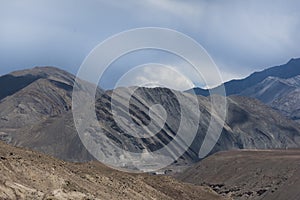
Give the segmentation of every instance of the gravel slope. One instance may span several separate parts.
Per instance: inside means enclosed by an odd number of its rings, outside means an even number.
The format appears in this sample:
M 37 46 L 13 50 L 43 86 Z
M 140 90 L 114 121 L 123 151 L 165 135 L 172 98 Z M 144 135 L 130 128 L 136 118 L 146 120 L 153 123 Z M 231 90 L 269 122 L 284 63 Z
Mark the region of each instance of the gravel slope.
M 204 185 L 209 186 L 214 190 L 223 196 L 230 197 L 237 200 L 243 200 L 247 199 L 256 200 L 295 200 L 299 199 L 300 193 L 300 149 L 296 149 L 292 150 L 244 150 L 223 152 L 219 152 L 203 160 L 176 177 L 180 180 L 199 185 Z
M 97 162 L 91 162 L 83 164 L 66 162 L 38 153 L 23 149 L 10 146 L 0 142 L 0 199 L 99 199 L 103 200 L 108 199 L 162 199 L 166 200 L 177 199 L 186 199 L 205 200 L 210 199 L 214 200 L 223 199 L 209 188 L 179 182 L 172 178 L 165 176 L 156 176 L 145 174 L 130 174 L 117 171 L 104 166 Z

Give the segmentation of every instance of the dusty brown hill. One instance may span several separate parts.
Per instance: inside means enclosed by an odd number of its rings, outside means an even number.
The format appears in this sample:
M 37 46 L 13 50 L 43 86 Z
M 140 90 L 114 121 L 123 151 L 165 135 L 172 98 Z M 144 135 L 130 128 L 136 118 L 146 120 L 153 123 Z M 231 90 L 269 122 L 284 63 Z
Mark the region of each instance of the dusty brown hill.
M 27 150 L 10 146 L 0 142 L 0 199 L 99 199 L 103 200 L 107 199 L 111 200 L 118 199 L 161 199 L 165 200 L 172 199 L 214 200 L 223 199 L 213 191 L 206 187 L 193 185 L 185 183 L 181 183 L 167 176 L 153 176 L 145 174 L 132 174 L 116 171 L 104 166 L 97 162 L 91 162 L 83 164 L 78 164 L 66 162 L 42 154 Z
M 295 149 L 293 150 L 244 150 L 224 152 L 219 152 L 203 160 L 184 172 L 177 175 L 177 179 L 196 184 L 209 186 L 219 194 L 239 200 L 249 199 L 254 200 L 298 200 L 300 195 L 300 149 Z

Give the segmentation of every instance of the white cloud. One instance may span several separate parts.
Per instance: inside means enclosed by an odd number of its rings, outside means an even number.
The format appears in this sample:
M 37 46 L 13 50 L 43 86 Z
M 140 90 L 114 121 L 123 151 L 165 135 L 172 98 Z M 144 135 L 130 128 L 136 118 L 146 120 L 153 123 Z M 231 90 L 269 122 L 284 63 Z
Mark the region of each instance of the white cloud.
M 142 1 L 130 0 L 121 3 L 115 0 L 107 1 L 103 0 L 79 1 L 74 2 L 70 0 L 61 1 L 57 0 L 46 0 L 42 1 L 32 0 L 16 1 L 2 0 L 0 11 L 0 52 L 0 73 L 6 73 L 11 71 L 8 66 L 20 69 L 37 65 L 53 65 L 60 66 L 74 73 L 80 65 L 83 59 L 94 46 L 113 34 L 136 27 L 156 26 L 174 29 L 183 32 L 198 41 L 205 48 L 221 69 L 224 80 L 242 77 L 256 70 L 260 70 L 267 67 L 285 63 L 292 57 L 299 57 L 300 30 L 300 15 L 299 11 L 300 1 L 294 0 L 268 0 L 262 1 L 256 0 L 248 1 L 230 0 L 226 1 L 168 0 L 146 0 Z M 211 77 L 209 82 L 213 83 L 213 77 Z
M 294 0 L 284 1 L 273 1 L 269 0 L 263 1 L 256 0 L 250 1 L 228 0 L 230 1 L 195 1 L 189 0 L 185 1 L 171 0 L 146 0 L 142 2 L 138 1 L 131 1 L 130 5 L 135 8 L 134 13 L 138 21 L 146 26 L 160 26 L 172 28 L 183 32 L 197 40 L 200 44 L 204 46 L 212 57 L 218 64 L 221 69 L 225 80 L 236 78 L 240 78 L 256 70 L 260 70 L 266 67 L 284 63 L 292 57 L 299 57 L 298 43 L 300 42 L 299 32 L 300 26 L 300 19 L 298 9 L 300 5 L 299 1 Z M 126 9 L 132 10 L 127 3 Z
M 190 19 L 191 16 L 200 16 L 203 9 L 204 8 L 199 6 L 199 2 L 186 1 L 170 0 L 147 0 L 144 2 L 145 7 L 153 7 L 156 9 L 161 10 L 170 14 L 172 14 L 181 17 L 185 17 L 185 16 Z
M 117 87 L 122 86 L 131 86 L 154 87 L 165 87 L 177 90 L 181 90 L 181 91 L 189 89 L 195 86 L 194 85 L 191 80 L 184 75 L 178 71 L 173 67 L 160 64 L 152 63 L 148 63 L 134 68 L 128 72 L 120 78 L 118 84 L 117 82 Z

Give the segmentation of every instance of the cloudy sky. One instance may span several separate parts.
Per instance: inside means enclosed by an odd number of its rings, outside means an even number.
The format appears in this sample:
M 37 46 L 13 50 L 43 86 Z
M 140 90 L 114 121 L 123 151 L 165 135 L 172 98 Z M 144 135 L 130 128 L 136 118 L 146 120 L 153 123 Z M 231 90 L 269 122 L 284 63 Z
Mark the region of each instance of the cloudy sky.
M 85 58 L 94 47 L 109 37 L 120 32 L 135 28 L 146 27 L 159 27 L 173 29 L 189 36 L 203 46 L 217 65 L 224 81 L 231 79 L 244 77 L 255 71 L 285 63 L 291 58 L 300 56 L 300 11 L 300 1 L 294 0 L 253 0 L 249 1 L 231 0 L 224 1 L 216 0 L 118 0 L 0 0 L 0 75 L 16 70 L 38 66 L 56 66 L 75 74 Z M 156 79 L 152 81 L 158 84 L 162 79 L 176 88 L 183 89 L 196 85 L 205 86 L 201 79 L 197 80 L 193 77 L 191 81 L 182 76 L 175 71 L 167 73 L 168 67 L 185 68 L 185 76 L 189 77 L 189 67 L 177 58 L 162 52 L 150 50 L 145 50 L 116 61 L 107 71 L 100 83 L 103 88 L 110 88 L 132 67 L 146 63 L 160 63 L 166 66 L 160 69 L 158 65 L 152 67 L 148 65 L 129 79 L 135 84 L 142 80 Z M 212 77 L 211 84 L 219 84 Z

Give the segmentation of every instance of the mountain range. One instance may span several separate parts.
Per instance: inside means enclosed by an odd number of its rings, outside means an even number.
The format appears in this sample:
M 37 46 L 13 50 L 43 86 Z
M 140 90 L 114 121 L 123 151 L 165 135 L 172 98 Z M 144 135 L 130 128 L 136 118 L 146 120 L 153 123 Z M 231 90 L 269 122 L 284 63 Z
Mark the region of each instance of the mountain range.
M 81 142 L 74 125 L 72 110 L 72 93 L 75 76 L 64 71 L 53 67 L 38 67 L 28 70 L 19 71 L 0 77 L 2 98 L 0 102 L 0 139 L 12 145 L 33 149 L 68 161 L 88 161 L 94 159 Z M 155 136 L 147 138 L 136 138 L 127 130 L 122 130 L 113 118 L 112 110 L 110 104 L 112 91 L 104 91 L 99 88 L 95 107 L 98 120 L 102 130 L 100 134 L 104 134 L 111 139 L 113 143 L 124 149 L 134 152 L 140 152 L 146 149 L 154 151 L 169 143 L 176 134 L 180 123 L 181 107 L 176 97 L 180 97 L 187 106 L 192 102 L 198 102 L 201 113 L 201 118 L 197 119 L 196 110 L 187 107 L 188 118 L 191 126 L 183 127 L 187 133 L 193 125 L 198 127 L 194 141 L 175 164 L 179 166 L 187 165 L 199 161 L 199 151 L 204 139 L 211 119 L 220 117 L 212 109 L 209 97 L 198 96 L 164 88 L 119 88 L 113 91 L 122 94 L 133 93 L 130 103 L 130 113 L 123 109 L 119 109 L 118 113 L 127 124 L 129 118 L 137 125 L 150 123 L 149 109 L 153 104 L 161 104 L 166 111 L 167 117 L 166 122 L 163 127 Z M 224 127 L 220 136 L 210 154 L 219 151 L 233 149 L 248 149 L 293 148 L 300 147 L 300 131 L 299 124 L 286 118 L 268 106 L 255 99 L 239 96 L 229 96 L 227 100 L 227 115 Z M 111 152 L 111 149 L 100 142 L 100 146 L 107 147 L 101 149 L 108 159 L 120 155 L 120 152 Z M 121 96 L 115 100 L 120 108 L 126 107 Z M 135 134 L 143 131 L 147 134 L 151 134 L 148 130 L 141 128 Z
M 256 98 L 282 113 L 284 115 L 291 119 L 298 121 L 300 114 L 299 100 L 300 95 L 299 86 L 300 64 L 300 58 L 292 59 L 287 63 L 283 65 L 272 67 L 259 72 L 255 72 L 249 76 L 243 79 L 237 80 L 232 80 L 224 83 L 225 88 L 227 96 L 234 95 L 238 95 Z M 198 88 L 193 89 L 186 92 L 194 93 L 198 95 L 209 96 L 209 90 Z M 218 87 L 210 89 L 213 91 L 218 89 Z
M 89 127 L 90 132 L 98 132 L 93 136 L 106 160 L 121 156 L 124 150 L 137 153 L 147 150 L 153 152 L 171 143 L 172 139 L 177 136 L 180 126 L 187 135 L 195 131 L 195 137 L 192 143 L 172 165 L 163 170 L 175 177 L 145 174 L 136 174 L 121 172 L 111 169 L 96 161 L 94 157 L 84 145 L 76 129 L 72 109 L 72 95 L 76 77 L 70 73 L 54 67 L 40 67 L 14 72 L 0 77 L 0 140 L 5 141 L 0 143 L 0 198 L 73 199 L 191 199 L 235 199 L 239 200 L 250 199 L 296 199 L 299 195 L 299 163 L 300 135 L 299 114 L 300 59 L 293 59 L 286 64 L 257 72 L 244 79 L 225 83 L 228 96 L 210 96 L 201 89 L 194 89 L 198 95 L 162 88 L 128 87 L 105 91 L 97 87 L 95 98 L 95 111 L 100 130 Z M 212 131 L 209 139 L 217 143 L 203 160 L 199 153 L 212 120 L 219 126 L 223 126 L 219 137 L 217 132 Z M 223 124 L 221 114 L 215 111 L 211 101 L 213 99 L 226 99 L 226 117 Z M 112 151 L 111 147 L 98 136 L 105 135 L 115 145 L 119 147 L 121 151 Z M 155 133 L 142 126 L 152 124 L 153 128 L 161 127 L 159 121 L 165 118 L 162 128 Z M 87 82 L 77 82 L 77 88 L 85 89 Z M 175 152 L 183 148 L 175 143 L 170 149 Z M 123 166 L 129 170 L 144 163 L 136 163 L 132 166 Z M 129 155 L 123 155 L 124 160 L 133 160 Z M 187 119 L 181 126 L 182 115 Z M 123 99 L 130 94 L 129 103 Z M 147 137 L 134 137 L 134 135 L 143 135 Z M 81 117 L 81 121 L 88 120 Z M 192 127 L 197 127 L 196 132 Z M 118 116 L 119 122 L 114 116 Z M 120 126 L 125 125 L 125 129 Z

